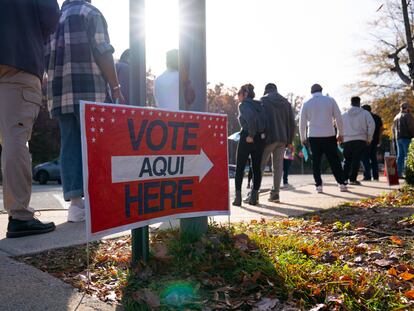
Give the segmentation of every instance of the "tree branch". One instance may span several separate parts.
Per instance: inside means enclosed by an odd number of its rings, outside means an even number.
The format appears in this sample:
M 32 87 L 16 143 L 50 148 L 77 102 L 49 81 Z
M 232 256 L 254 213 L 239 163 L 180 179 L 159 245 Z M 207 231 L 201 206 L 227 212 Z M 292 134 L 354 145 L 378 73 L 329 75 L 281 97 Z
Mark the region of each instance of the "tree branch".
M 411 80 L 402 70 L 399 62 L 400 58 L 399 59 L 398 55 L 402 50 L 406 48 L 406 46 L 404 45 L 396 50 L 394 53 L 388 55 L 388 58 L 393 59 L 394 63 L 394 67 L 390 69 L 392 70 L 390 71 L 396 72 L 400 78 L 405 84 L 410 85 L 411 85 Z

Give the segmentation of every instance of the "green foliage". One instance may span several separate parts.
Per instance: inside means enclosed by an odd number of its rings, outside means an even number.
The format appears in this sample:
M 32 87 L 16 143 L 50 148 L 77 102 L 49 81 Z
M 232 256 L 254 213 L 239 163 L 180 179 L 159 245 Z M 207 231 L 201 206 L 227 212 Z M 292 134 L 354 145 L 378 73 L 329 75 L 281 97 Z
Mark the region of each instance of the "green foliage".
M 412 142 L 410 145 L 406 163 L 406 180 L 407 184 L 412 185 L 414 185 L 414 145 Z

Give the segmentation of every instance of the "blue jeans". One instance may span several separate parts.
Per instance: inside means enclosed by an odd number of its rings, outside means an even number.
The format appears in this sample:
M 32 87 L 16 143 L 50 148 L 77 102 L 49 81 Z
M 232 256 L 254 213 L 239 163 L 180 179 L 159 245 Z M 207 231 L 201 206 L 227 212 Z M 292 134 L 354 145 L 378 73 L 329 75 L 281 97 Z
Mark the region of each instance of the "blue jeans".
M 74 198 L 83 196 L 83 185 L 82 162 L 81 142 L 80 123 L 80 119 L 79 114 L 73 113 L 68 114 L 63 114 L 58 116 L 61 136 L 61 149 L 60 153 L 61 169 L 61 177 L 63 189 L 64 199 L 68 201 Z
M 406 138 L 402 138 L 397 140 L 397 154 L 398 152 L 397 161 L 398 173 L 399 177 L 403 177 L 405 170 L 405 164 L 408 153 L 408 149 L 411 142 L 411 139 Z

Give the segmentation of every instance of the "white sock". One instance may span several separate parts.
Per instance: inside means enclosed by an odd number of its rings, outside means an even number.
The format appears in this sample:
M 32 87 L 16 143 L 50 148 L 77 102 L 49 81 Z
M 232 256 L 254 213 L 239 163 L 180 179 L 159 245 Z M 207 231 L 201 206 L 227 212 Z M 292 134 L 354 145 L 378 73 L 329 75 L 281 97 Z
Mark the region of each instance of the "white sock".
M 84 208 L 84 202 L 82 198 L 83 197 L 76 197 L 71 199 L 71 204 L 75 205 L 80 208 Z

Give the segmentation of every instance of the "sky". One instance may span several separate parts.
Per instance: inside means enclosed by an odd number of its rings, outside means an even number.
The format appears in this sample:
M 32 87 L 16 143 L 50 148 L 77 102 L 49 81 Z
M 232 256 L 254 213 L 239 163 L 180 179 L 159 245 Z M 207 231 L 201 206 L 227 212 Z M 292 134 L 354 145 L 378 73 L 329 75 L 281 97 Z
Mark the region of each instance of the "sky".
M 376 18 L 376 11 L 382 3 L 378 0 L 222 0 L 206 0 L 207 6 L 207 80 L 212 84 L 221 82 L 228 86 L 238 87 L 245 83 L 255 84 L 257 95 L 262 94 L 265 84 L 269 82 L 276 83 L 281 94 L 285 95 L 291 92 L 298 95 L 309 96 L 312 83 L 320 83 L 324 88 L 324 92 L 335 98 L 342 107 L 349 105 L 349 99 L 352 95 L 346 85 L 361 79 L 362 68 L 356 56 L 358 50 L 369 47 L 373 42 L 368 22 Z M 146 0 L 147 68 L 157 75 L 165 71 L 165 52 L 178 46 L 178 0 Z M 119 56 L 129 45 L 129 0 L 93 0 L 93 4 L 104 14 L 108 24 L 111 41 L 116 50 L 115 57 Z

